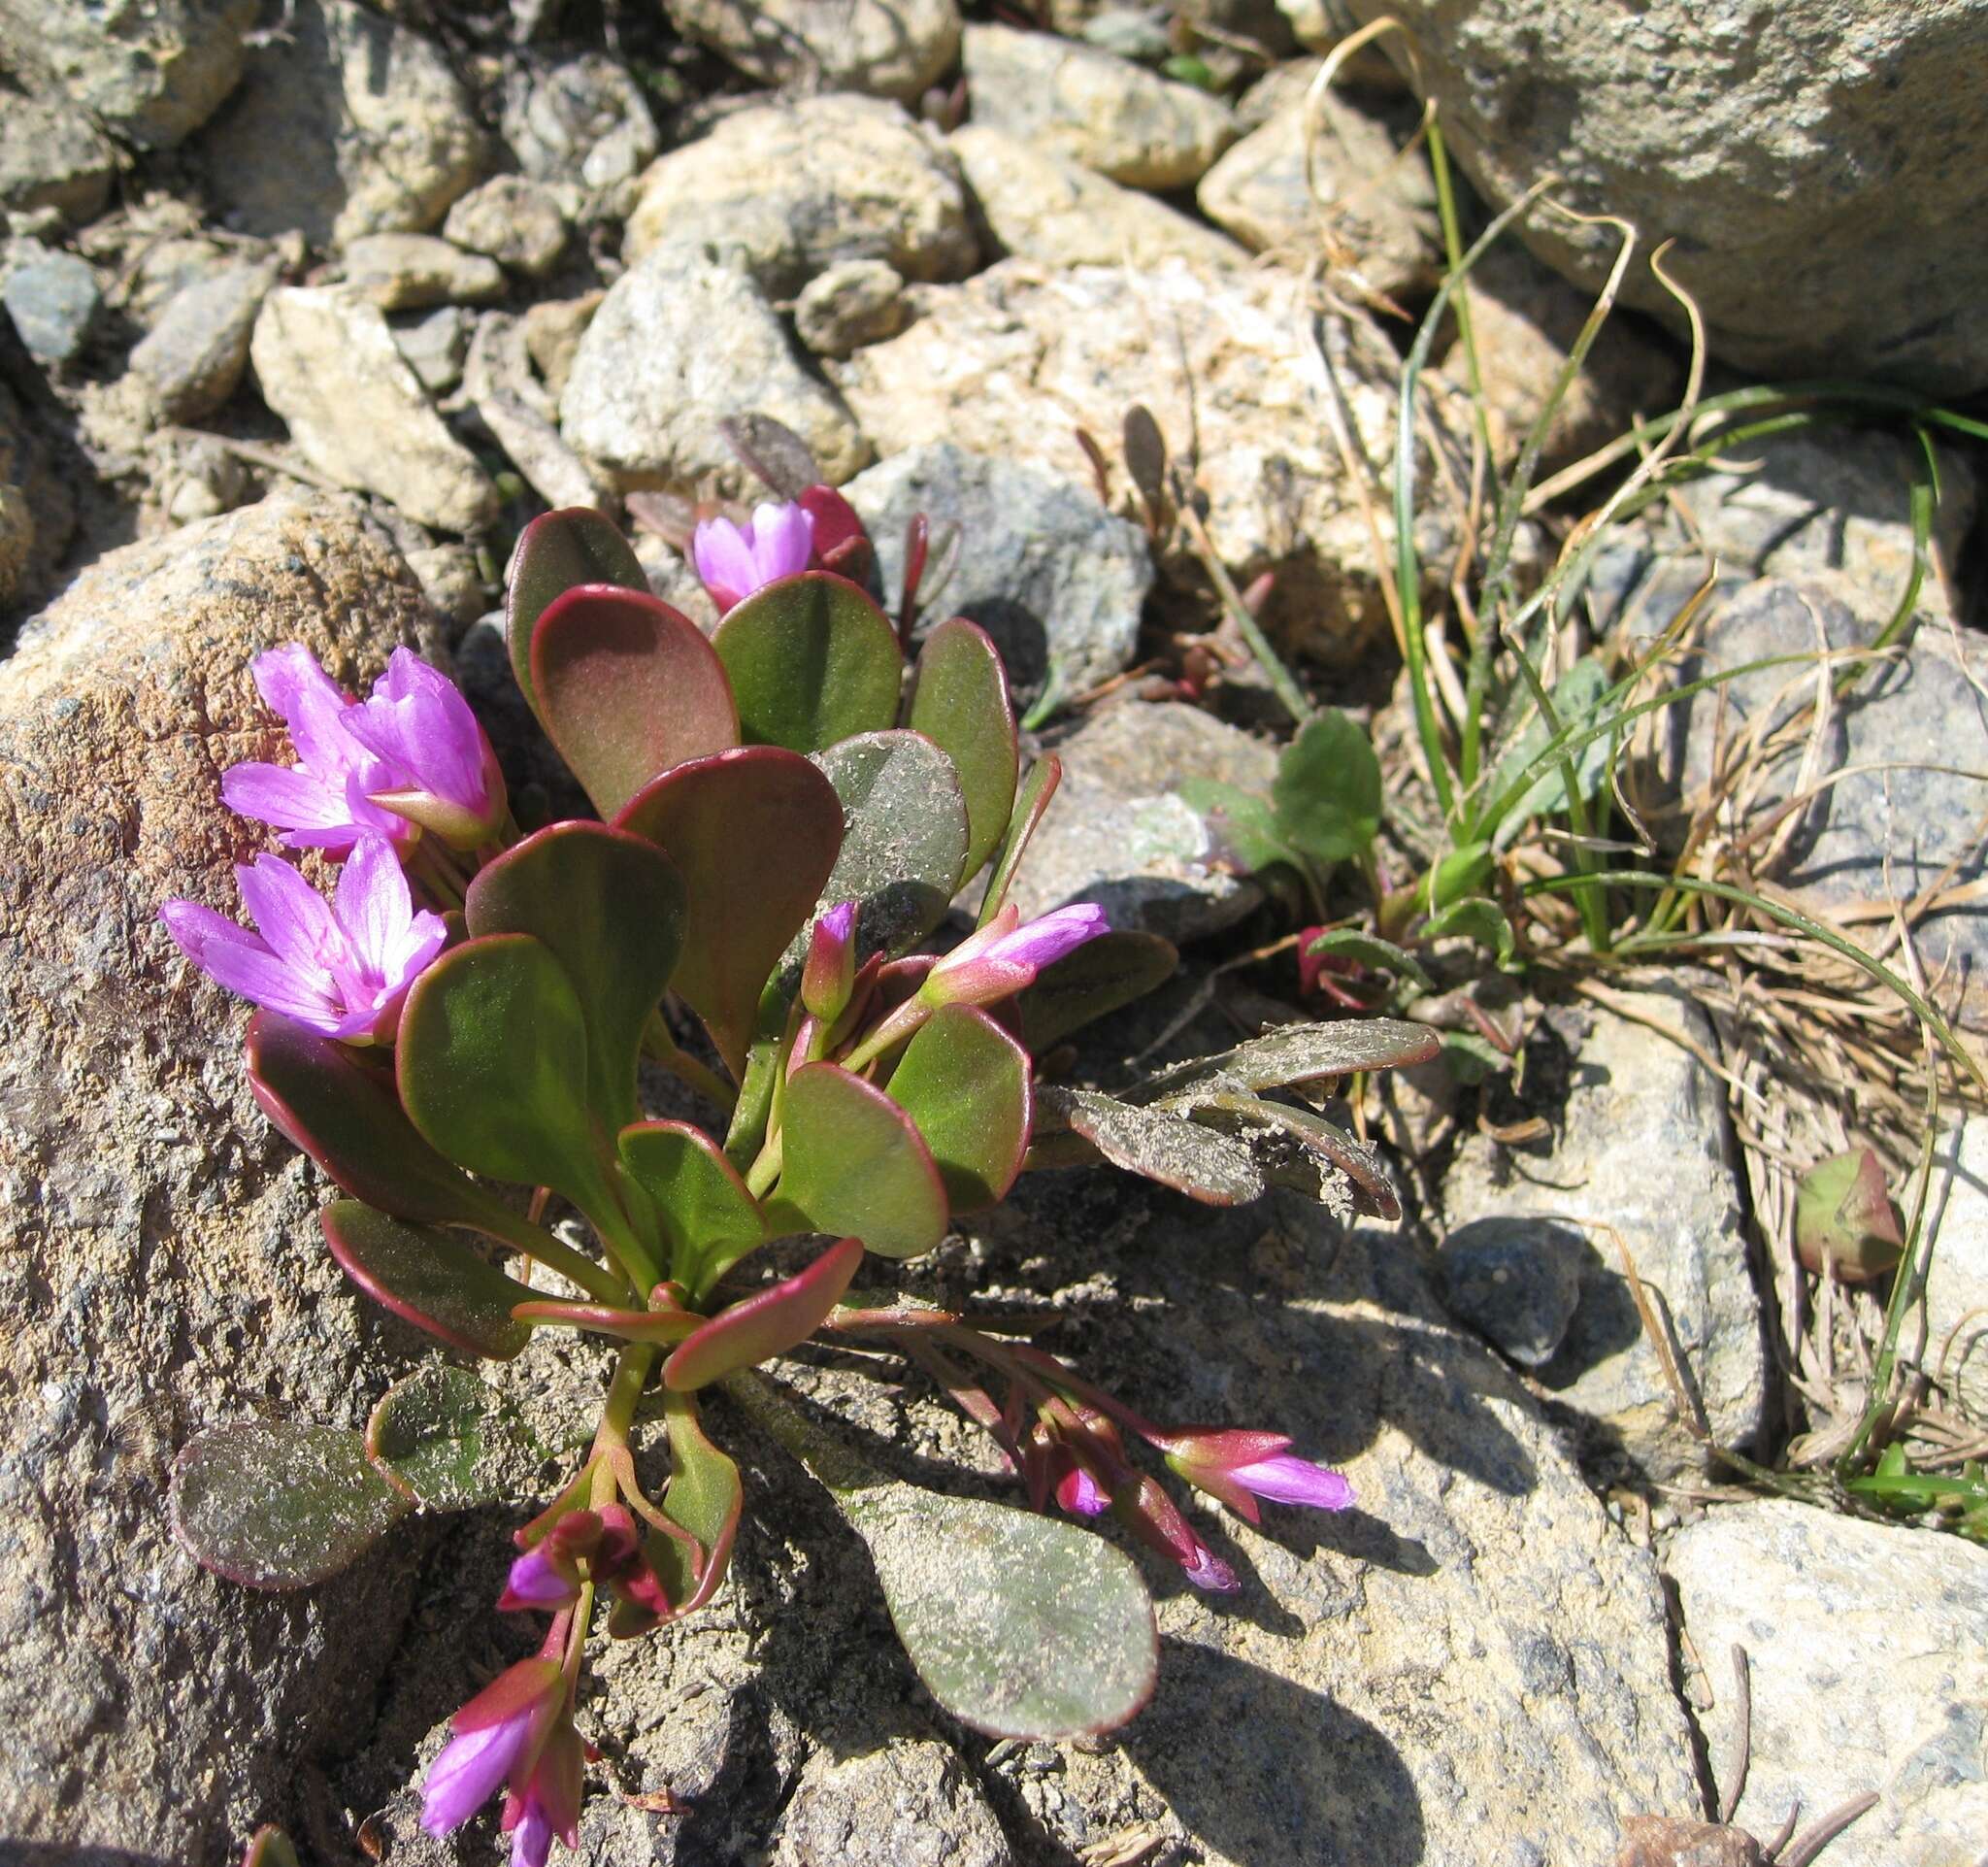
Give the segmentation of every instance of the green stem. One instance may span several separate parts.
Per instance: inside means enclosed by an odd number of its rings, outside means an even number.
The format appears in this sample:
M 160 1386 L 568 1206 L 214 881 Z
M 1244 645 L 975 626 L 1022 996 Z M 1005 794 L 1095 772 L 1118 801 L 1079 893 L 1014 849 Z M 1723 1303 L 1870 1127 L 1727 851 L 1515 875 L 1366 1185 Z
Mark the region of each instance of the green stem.
M 652 1012 L 644 1035 L 644 1051 L 649 1058 L 728 1115 L 733 1111 L 738 1101 L 737 1091 L 707 1065 L 682 1050 L 677 1043 L 659 1011 Z
M 1197 555 L 1209 577 L 1223 605 L 1269 680 L 1275 693 L 1300 728 L 1314 716 L 1312 707 L 1242 599 L 1215 552 L 1199 514 L 1189 505 L 1180 506 L 1180 517 Z
M 746 1177 L 746 1187 L 755 1199 L 763 1199 L 779 1178 L 783 1160 L 783 1136 L 777 1132 L 764 1146 Z
M 594 1442 L 592 1456 L 598 1461 L 594 1484 L 597 1498 L 605 1486 L 611 1503 L 616 1483 L 604 1452 L 627 1449 L 634 1417 L 659 1351 L 655 1343 L 628 1343 L 620 1349 Z
M 550 1232 L 504 1207 L 489 1210 L 479 1228 L 563 1276 L 603 1302 L 618 1308 L 627 1302 L 631 1286 L 580 1252 L 568 1246 Z

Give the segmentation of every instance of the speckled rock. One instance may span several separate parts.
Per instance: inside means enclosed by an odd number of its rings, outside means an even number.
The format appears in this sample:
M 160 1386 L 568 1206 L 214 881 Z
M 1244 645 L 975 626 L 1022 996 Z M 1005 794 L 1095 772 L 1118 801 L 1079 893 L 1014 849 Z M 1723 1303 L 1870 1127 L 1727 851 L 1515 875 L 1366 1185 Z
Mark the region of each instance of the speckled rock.
M 31 356 L 47 366 L 71 362 L 82 350 L 102 305 L 102 294 L 92 267 L 80 255 L 60 250 L 46 252 L 8 272 L 0 297 L 17 335 Z
M 767 83 L 802 89 L 865 93 L 912 104 L 953 65 L 959 50 L 961 24 L 956 0 L 848 0 L 831 9 L 807 0 L 666 0 L 667 15 L 681 35 L 712 50 L 748 76 Z
M 894 592 L 902 586 L 905 531 L 911 517 L 922 511 L 935 526 L 955 525 L 960 544 L 951 576 L 922 603 L 929 619 L 961 614 L 987 629 L 1000 647 L 1018 699 L 1024 705 L 1041 691 L 1053 664 L 1062 693 L 1077 694 L 1129 667 L 1135 652 L 1143 605 L 1153 577 L 1144 531 L 1100 506 L 1092 492 L 1036 469 L 942 444 L 896 454 L 850 482 L 845 491 L 875 542 L 881 589 Z
M 553 65 L 518 65 L 505 96 L 503 137 L 526 176 L 541 182 L 575 183 L 613 203 L 657 153 L 661 141 L 641 85 L 625 68 L 601 53 L 589 52 Z
M 119 138 L 144 149 L 166 149 L 178 144 L 207 120 L 240 79 L 245 53 L 243 36 L 256 19 L 256 0 L 0 0 L 0 67 L 25 80 L 30 89 L 72 102 Z
M 1542 1159 L 1518 1154 L 1480 1133 L 1467 1136 L 1443 1184 L 1441 1202 L 1451 1227 L 1499 1216 L 1591 1221 L 1553 1229 L 1583 1236 L 1578 1303 L 1558 1352 L 1534 1370 L 1537 1379 L 1568 1407 L 1597 1422 L 1596 1453 L 1621 1451 L 1651 1477 L 1668 1480 L 1701 1469 L 1704 1455 L 1677 1418 L 1661 1360 L 1645 1334 L 1610 1227 L 1619 1236 L 1669 1326 L 1683 1370 L 1720 1444 L 1744 1450 L 1763 1427 L 1766 1406 L 1765 1351 L 1721 1084 L 1701 1058 L 1655 1028 L 1599 1010 L 1579 1054 L 1564 1116 Z M 1644 992 L 1638 1009 L 1715 1054 L 1715 1041 L 1705 1017 L 1678 992 Z
M 239 1068 L 244 1007 L 187 968 L 154 919 L 162 899 L 186 895 L 235 911 L 229 866 L 266 844 L 217 803 L 219 770 L 236 760 L 285 756 L 246 670 L 252 652 L 301 639 L 347 683 L 377 672 L 396 643 L 434 649 L 419 592 L 385 540 L 348 498 L 278 496 L 248 510 L 107 554 L 83 574 L 0 672 L 0 868 L 5 870 L 7 963 L 0 986 L 11 1040 L 0 1057 L 0 1317 L 15 1398 L 0 1478 L 8 1558 L 0 1584 L 0 1721 L 33 1740 L 0 1747 L 0 1831 L 32 1857 L 221 1860 L 272 1811 L 286 1810 L 313 1754 L 339 1750 L 363 1718 L 407 1608 L 419 1533 L 392 1538 L 366 1568 L 302 1595 L 277 1596 L 230 1586 L 202 1572 L 168 1534 L 164 1487 L 175 1451 L 200 1427 L 273 1411 L 354 1426 L 413 1339 L 367 1317 L 315 1238 L 312 1175 L 256 1112 Z
M 774 1867 L 840 1867 L 853 1858 L 886 1860 L 908 1867 L 1011 1867 L 1012 1856 L 996 1817 L 958 1754 L 941 1742 L 900 1739 L 844 1757 L 828 1750 L 816 1750 L 802 1767 L 773 1858 Z
M 486 255 L 511 269 L 535 278 L 545 275 L 559 261 L 569 240 L 566 220 L 553 190 L 519 177 L 502 175 L 480 184 L 459 199 L 450 209 L 444 225 L 445 238 L 471 252 Z
M 421 384 L 431 395 L 445 395 L 458 384 L 474 322 L 473 315 L 458 306 L 448 305 L 422 316 L 393 321 L 390 326 L 394 344 Z
M 71 224 L 86 221 L 101 211 L 108 197 L 116 160 L 113 146 L 77 105 L 60 96 L 35 98 L 0 90 L 0 209 L 27 212 L 51 208 Z
M 1063 781 L 1009 897 L 1027 918 L 1075 900 L 1095 901 L 1106 908 L 1115 928 L 1142 928 L 1178 942 L 1216 934 L 1245 917 L 1263 899 L 1256 883 L 1220 866 L 1212 837 L 1202 817 L 1176 795 L 1186 778 L 1209 778 L 1265 790 L 1276 773 L 1276 749 L 1186 704 L 1127 702 L 1103 712 L 1050 747 L 1064 762 Z
M 956 280 L 974 270 L 979 258 L 957 168 L 940 136 L 889 103 L 841 94 L 747 109 L 725 117 L 711 134 L 665 154 L 643 176 L 641 197 L 625 233 L 626 251 L 638 258 L 668 243 L 707 247 L 746 267 L 770 296 L 791 295 L 830 264 L 852 259 L 882 259 L 908 281 Z
M 497 512 L 497 494 L 486 473 L 432 409 L 377 307 L 342 288 L 278 289 L 265 301 L 254 330 L 250 354 L 265 400 L 285 421 L 297 446 L 315 469 L 346 485 L 380 493 L 419 523 L 458 533 L 488 524 Z
M 1532 1369 L 1550 1361 L 1565 1338 L 1581 1297 L 1580 1268 L 1587 1255 L 1579 1231 L 1548 1219 L 1494 1217 L 1469 1220 L 1448 1233 L 1438 1254 L 1438 1282 L 1447 1308 L 1515 1362 Z
M 130 354 L 130 367 L 144 382 L 164 417 L 175 422 L 194 421 L 221 407 L 234 392 L 248 364 L 250 339 L 258 312 L 278 274 L 273 264 L 241 262 L 224 266 L 178 290 L 165 306 L 155 324 Z
M 385 313 L 418 310 L 445 304 L 485 304 L 504 297 L 506 286 L 502 269 L 492 257 L 464 250 L 447 239 L 416 233 L 369 234 L 349 242 L 345 249 L 343 283 Z
M 295 228 L 315 247 L 334 247 L 369 233 L 429 230 L 483 172 L 484 136 L 447 57 L 434 43 L 351 0 L 296 0 L 285 27 L 252 51 L 242 86 L 196 146 L 211 196 L 230 226 L 270 237 Z
M 1111 54 L 1050 35 L 995 24 L 971 24 L 965 29 L 962 54 L 975 121 L 1065 156 L 1127 185 L 1160 189 L 1192 186 L 1236 136 L 1236 125 L 1228 107 L 1205 91 L 1157 76 Z
M 1737 1703 L 1726 1656 L 1735 1642 L 1746 1648 L 1751 1667 L 1751 1761 L 1735 1819 L 1760 1838 L 1773 1834 L 1798 1797 L 1805 1824 L 1863 1791 L 1878 1792 L 1878 1805 L 1832 1842 L 1822 1858 L 1832 1867 L 1956 1867 L 1976 1860 L 1988 1829 L 1988 1668 L 1979 1632 L 1988 1619 L 1988 1551 L 1952 1535 L 1867 1522 L 1781 1499 L 1719 1508 L 1676 1535 L 1664 1561 L 1676 1586 L 1688 1645 L 1710 1672 L 1688 1681 L 1710 1755 L 1731 1755 Z
M 716 429 L 720 418 L 757 410 L 792 427 L 810 445 L 830 483 L 839 483 L 869 463 L 870 446 L 840 397 L 807 372 L 792 351 L 780 321 L 748 277 L 693 250 L 672 244 L 653 251 L 613 284 L 581 337 L 560 403 L 560 426 L 567 443 L 627 487 L 649 485 L 691 486 L 707 477 L 735 495 L 746 491 L 746 477 Z
M 1075 160 L 976 121 L 954 132 L 948 141 L 966 178 L 990 248 L 1002 253 L 1026 257 L 1049 266 L 1103 265 L 1153 266 L 1173 257 L 1209 268 L 1240 266 L 1248 260 L 1245 250 L 1227 237 L 1150 196 L 1109 181 Z
M 885 260 L 852 259 L 833 264 L 803 287 L 794 304 L 795 334 L 814 355 L 845 357 L 858 348 L 899 334 L 910 314 L 904 298 L 904 279 Z
M 1926 1342 L 1920 1364 L 1971 1419 L 1988 1429 L 1988 1120 L 1972 1113 L 1943 1137 L 1936 1156 L 1933 1217 L 1935 1242 L 1925 1288 Z

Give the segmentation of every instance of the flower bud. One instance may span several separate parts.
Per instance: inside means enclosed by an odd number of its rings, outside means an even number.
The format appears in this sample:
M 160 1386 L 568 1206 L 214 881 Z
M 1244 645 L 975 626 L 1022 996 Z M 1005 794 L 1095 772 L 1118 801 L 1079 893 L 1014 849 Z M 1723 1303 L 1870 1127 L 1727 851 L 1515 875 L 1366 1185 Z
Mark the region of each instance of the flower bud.
M 852 995 L 856 971 L 854 944 L 856 905 L 853 901 L 836 904 L 818 917 L 814 924 L 802 977 L 801 997 L 806 1010 L 825 1028 L 832 1027 L 847 1006 Z

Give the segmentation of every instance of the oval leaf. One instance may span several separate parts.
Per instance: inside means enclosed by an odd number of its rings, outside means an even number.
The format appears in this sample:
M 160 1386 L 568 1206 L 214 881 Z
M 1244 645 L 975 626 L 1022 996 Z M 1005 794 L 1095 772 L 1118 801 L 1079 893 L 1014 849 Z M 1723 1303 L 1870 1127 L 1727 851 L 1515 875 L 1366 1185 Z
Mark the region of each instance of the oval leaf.
M 766 1233 L 759 1208 L 737 1170 L 709 1137 L 685 1122 L 656 1121 L 626 1126 L 617 1139 L 623 1166 L 653 1202 L 668 1249 L 670 1276 L 695 1297 L 701 1297 L 734 1262 L 764 1241 Z
M 1259 1147 L 1255 1150 L 1266 1178 L 1318 1199 L 1335 1199 L 1348 1190 L 1355 1210 L 1391 1220 L 1401 1217 L 1400 1204 L 1377 1152 L 1313 1112 L 1253 1097 L 1209 1090 L 1166 1099 L 1157 1107 L 1185 1114 L 1223 1132 L 1253 1137 L 1288 1137 L 1302 1152 L 1279 1147 Z
M 335 1259 L 354 1284 L 388 1310 L 464 1352 L 497 1360 L 514 1358 L 529 1340 L 529 1327 L 512 1317 L 513 1306 L 531 1300 L 535 1293 L 486 1261 L 472 1246 L 452 1233 L 403 1222 L 355 1200 L 334 1202 L 320 1216 L 320 1227 Z
M 1040 1106 L 1116 1166 L 1174 1188 L 1205 1204 L 1227 1206 L 1247 1203 L 1265 1191 L 1266 1182 L 1246 1145 L 1168 1111 L 1137 1107 L 1095 1092 L 1057 1086 L 1043 1089 Z
M 1014 1002 L 1024 1043 L 1037 1054 L 1085 1025 L 1147 995 L 1173 976 L 1179 962 L 1176 948 L 1160 936 L 1134 930 L 1113 930 L 1089 940 L 1047 967 Z
M 945 1189 L 934 1160 L 911 1117 L 884 1093 L 831 1062 L 805 1065 L 787 1081 L 782 1130 L 782 1172 L 775 1198 L 766 1207 L 769 1232 L 812 1231 L 854 1237 L 882 1256 L 907 1258 L 938 1246 L 949 1220 Z
M 296 1853 L 284 1831 L 275 1824 L 264 1824 L 254 1832 L 244 1852 L 242 1867 L 299 1867 Z
M 1112 1729 L 1130 1719 L 1151 1696 L 1157 1666 L 1157 1639 L 1150 1600 L 1131 1559 L 1093 1533 L 1041 1515 L 982 1500 L 950 1498 L 897 1482 L 839 1494 L 837 1500 L 869 1548 L 894 1626 L 922 1682 L 945 1711 L 988 1736 L 1034 1741 L 1068 1739 Z
M 617 826 L 656 844 L 673 860 L 688 890 L 682 950 L 673 981 L 674 988 L 705 1020 L 735 1078 L 742 1072 L 767 977 L 811 914 L 834 867 L 842 837 L 843 808 L 831 782 L 808 759 L 771 746 L 736 750 L 678 766 L 644 788 L 615 820 Z
M 361 1063 L 352 1049 L 265 1010 L 251 1019 L 245 1050 L 250 1091 L 271 1121 L 348 1193 L 384 1212 L 412 1221 L 469 1224 L 484 1230 L 506 1218 L 501 1203 L 438 1152 L 410 1122 L 397 1098 L 391 1078 Z
M 836 745 L 813 759 L 830 780 L 842 803 L 844 835 L 837 862 L 820 894 L 821 903 L 859 902 L 858 955 L 880 950 L 896 957 L 937 928 L 966 873 L 969 840 L 968 816 L 957 774 L 945 752 L 915 732 L 893 730 L 861 735 Z M 797 967 L 805 957 L 805 930 L 785 954 L 785 964 Z
M 323 1580 L 346 1567 L 379 1540 L 407 1508 L 404 1500 L 368 1462 L 362 1435 L 348 1429 L 249 1420 L 214 1428 L 191 1440 L 177 1459 L 171 1486 L 171 1513 L 176 1535 L 204 1566 L 239 1584 L 271 1590 L 299 1587 Z
M 470 1171 L 527 1184 L 551 1186 L 586 1210 L 601 1210 L 603 1190 L 586 1105 L 588 1070 L 585 1019 L 575 988 L 548 948 L 526 934 L 501 934 L 476 939 L 444 954 L 417 978 L 405 1003 L 397 1043 L 397 1070 L 403 1106 L 418 1130 L 447 1156 Z
M 962 617 L 953 617 L 933 628 L 920 650 L 907 724 L 941 747 L 956 767 L 969 820 L 969 838 L 963 877 L 976 875 L 1004 839 L 1012 807 L 1018 775 L 1018 737 L 1006 670 L 997 649 L 983 629 Z
M 1046 754 L 1033 765 L 1019 785 L 1008 828 L 1007 839 L 985 893 L 977 923 L 982 928 L 990 923 L 1004 903 L 1026 849 L 1061 782 L 1062 764 L 1055 754 Z
M 845 738 L 892 726 L 898 711 L 903 662 L 894 630 L 885 616 L 857 585 L 832 573 L 813 571 L 769 583 L 733 608 L 719 624 L 711 644 L 730 678 L 743 741 L 805 753 L 822 750 Z
M 1372 1018 L 1287 1026 L 1220 1053 L 1178 1064 L 1141 1084 L 1140 1094 L 1174 1094 L 1204 1084 L 1227 1090 L 1250 1092 L 1378 1069 L 1406 1067 L 1434 1059 L 1441 1048 L 1441 1034 L 1426 1026 L 1394 1019 Z
M 574 820 L 552 825 L 520 843 L 481 870 L 468 889 L 465 904 L 468 930 L 476 935 L 529 933 L 549 950 L 578 992 L 586 1029 L 589 1105 L 613 1126 L 621 1126 L 636 1115 L 636 1072 L 644 1032 L 676 966 L 684 932 L 684 887 L 674 866 L 653 842 L 599 824 Z
M 916 1031 L 889 1081 L 888 1095 L 910 1115 L 933 1155 L 954 1215 L 998 1203 L 1017 1177 L 1028 1146 L 1032 1114 L 1029 1056 L 1017 1042 L 977 1008 L 952 1004 L 938 1011 Z
M 693 1391 L 741 1369 L 751 1367 L 807 1340 L 833 1312 L 860 1265 L 864 1250 L 861 1240 L 846 1237 L 832 1247 L 803 1271 L 727 1308 L 681 1343 L 664 1362 L 663 1384 L 676 1391 Z
M 676 764 L 739 745 L 739 723 L 729 683 L 711 644 L 686 617 L 648 594 L 583 585 L 561 596 L 538 620 L 531 647 L 533 682 L 548 735 L 605 817 L 613 816 L 646 783 Z
M 365 1436 L 366 1453 L 395 1486 L 426 1510 L 463 1511 L 510 1494 L 509 1480 L 535 1458 L 536 1450 L 514 1409 L 473 1372 L 433 1361 L 390 1388 L 372 1411 Z
M 1379 829 L 1381 774 L 1368 732 L 1340 711 L 1326 708 L 1307 722 L 1281 755 L 1271 794 L 1282 837 L 1307 855 L 1325 864 L 1354 859 L 1370 848 Z
M 512 559 L 507 593 L 507 639 L 514 675 L 528 703 L 539 710 L 530 668 L 531 640 L 539 617 L 561 596 L 579 584 L 607 585 L 647 592 L 646 575 L 620 531 L 599 512 L 583 507 L 547 512 L 529 523 L 520 535 Z

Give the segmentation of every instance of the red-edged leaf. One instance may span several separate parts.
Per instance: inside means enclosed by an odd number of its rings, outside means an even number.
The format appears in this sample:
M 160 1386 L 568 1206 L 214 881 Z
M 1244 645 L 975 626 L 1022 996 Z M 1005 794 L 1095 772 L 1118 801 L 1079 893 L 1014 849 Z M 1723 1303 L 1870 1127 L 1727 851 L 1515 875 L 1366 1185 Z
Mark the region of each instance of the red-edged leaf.
M 664 1388 L 664 1406 L 673 1470 L 662 1507 L 664 1514 L 695 1539 L 704 1555 L 700 1566 L 691 1574 L 681 1545 L 670 1537 L 650 1540 L 646 1550 L 679 1617 L 704 1606 L 726 1574 L 741 1511 L 743 1491 L 736 1463 L 705 1436 L 695 1395 Z
M 663 1364 L 663 1384 L 679 1392 L 693 1391 L 741 1369 L 751 1367 L 807 1340 L 826 1320 L 850 1284 L 863 1256 L 863 1243 L 847 1237 L 832 1247 L 805 1270 L 727 1308 L 681 1343 Z
M 765 1240 L 765 1226 L 758 1207 L 738 1171 L 710 1137 L 685 1122 L 654 1121 L 633 1124 L 621 1131 L 617 1145 L 624 1166 L 653 1202 L 669 1254 L 670 1275 L 695 1297 L 701 1297 L 733 1263 Z
M 859 1238 L 879 1255 L 907 1258 L 936 1247 L 944 1236 L 949 1212 L 944 1185 L 933 1157 L 911 1116 L 881 1090 L 834 1064 L 819 1061 L 801 1068 L 787 1081 L 781 1135 L 783 1166 L 777 1192 L 765 1207 L 770 1231 L 813 1231 Z
M 797 501 L 813 518 L 812 549 L 816 560 L 823 568 L 861 583 L 869 567 L 871 544 L 862 522 L 845 498 L 833 487 L 819 483 L 805 488 Z
M 970 821 L 965 875 L 976 875 L 1002 841 L 1013 806 L 1018 771 L 1018 736 L 1005 666 L 990 637 L 976 624 L 956 617 L 934 627 L 920 650 L 907 724 L 938 745 L 953 761 Z
M 1004 1197 L 1018 1174 L 1028 1146 L 1032 1119 L 1031 1060 L 1022 1047 L 980 1009 L 954 1004 L 941 1009 L 915 1033 L 888 1084 L 889 1094 L 911 1117 L 928 1146 L 944 1184 L 954 1214 L 990 1207 Z
M 533 1290 L 493 1267 L 461 1238 L 446 1231 L 404 1223 L 355 1200 L 336 1201 L 320 1215 L 320 1226 L 333 1256 L 354 1284 L 391 1312 L 464 1352 L 495 1359 L 515 1357 L 529 1340 L 529 1326 L 513 1318 L 514 1308 L 534 1298 Z
M 603 1305 L 536 1300 L 517 1303 L 512 1313 L 521 1323 L 569 1327 L 630 1341 L 669 1345 L 679 1343 L 703 1326 L 705 1317 L 683 1310 L 621 1310 Z
M 1026 849 L 1057 789 L 1062 772 L 1061 761 L 1053 754 L 1046 754 L 1028 770 L 1017 790 L 1005 843 L 985 893 L 977 923 L 981 928 L 989 924 L 1003 905 Z
M 531 639 L 539 617 L 566 591 L 582 584 L 611 586 L 647 592 L 647 577 L 618 529 L 599 512 L 584 507 L 551 511 L 531 521 L 519 536 L 511 564 L 507 596 L 507 638 L 514 675 L 528 703 L 538 710 L 530 664 Z
M 730 610 L 711 643 L 730 679 L 745 743 L 777 746 L 801 753 L 817 751 L 856 734 L 886 729 L 894 724 L 899 705 L 902 658 L 893 627 L 860 586 L 829 572 L 807 572 L 767 584 Z
M 843 807 L 831 782 L 810 760 L 775 747 L 737 749 L 680 765 L 646 785 L 617 817 L 615 825 L 657 844 L 675 863 L 688 889 L 684 945 L 672 984 L 706 1021 L 730 1068 L 741 1074 L 766 979 L 809 916 L 835 864 L 843 831 Z

